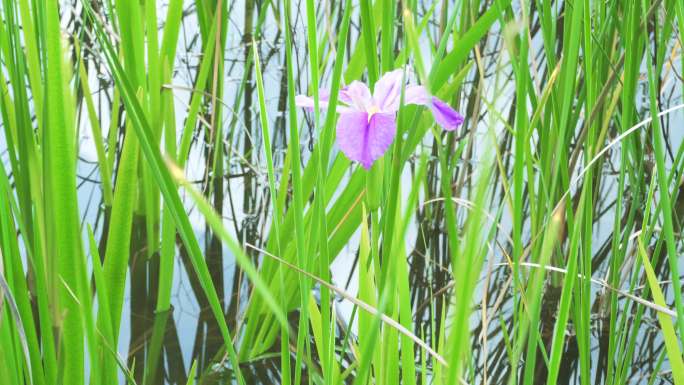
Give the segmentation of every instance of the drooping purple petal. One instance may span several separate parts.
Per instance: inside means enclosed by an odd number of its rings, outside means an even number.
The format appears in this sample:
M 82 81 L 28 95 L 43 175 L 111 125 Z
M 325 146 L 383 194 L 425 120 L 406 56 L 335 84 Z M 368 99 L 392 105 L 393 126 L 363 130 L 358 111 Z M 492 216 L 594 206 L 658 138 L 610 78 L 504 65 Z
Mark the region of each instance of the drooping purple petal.
M 436 122 L 446 130 L 450 131 L 455 129 L 463 123 L 464 119 L 465 118 L 443 101 L 429 94 L 426 88 L 422 86 L 411 86 L 406 87 L 404 99 L 405 104 L 411 104 L 424 105 L 429 107 L 433 115 Z
M 295 104 L 299 107 L 307 109 L 313 109 L 314 107 L 314 99 L 311 97 L 304 95 L 299 95 L 295 96 Z M 324 106 L 320 104 L 324 104 L 319 99 L 319 107 L 323 108 Z
M 429 107 L 432 112 L 436 122 L 446 130 L 450 131 L 454 130 L 463 123 L 464 117 L 444 102 L 433 96 L 431 103 Z
M 350 159 L 354 161 L 361 162 L 366 159 L 365 152 L 369 121 L 367 113 L 362 111 L 351 110 L 340 114 L 336 128 L 336 141 L 342 152 Z
M 403 72 L 402 68 L 385 73 L 377 82 L 374 87 L 373 98 L 374 103 L 380 111 L 387 112 L 395 112 L 398 110 L 402 84 Z
M 361 162 L 364 168 L 369 169 L 375 161 L 385 153 L 391 144 L 396 134 L 396 130 L 395 113 L 384 113 L 380 112 L 372 115 L 368 125 L 367 150 Z
M 372 104 L 372 99 L 369 88 L 364 83 L 357 81 L 352 81 L 349 85 L 340 90 L 339 97 L 340 101 L 349 105 L 359 111 L 366 111 Z
M 314 101 L 313 97 L 311 97 L 304 95 L 296 95 L 295 98 L 295 104 L 299 107 L 310 109 L 314 109 Z M 319 108 L 327 108 L 329 101 L 330 94 L 329 90 L 323 89 L 319 89 Z
M 336 129 L 337 143 L 344 154 L 350 159 L 360 163 L 366 169 L 370 169 L 373 163 L 385 153 L 391 144 L 396 134 L 395 113 L 377 113 L 373 114 L 369 121 L 367 112 L 357 111 L 350 111 L 340 114 Z

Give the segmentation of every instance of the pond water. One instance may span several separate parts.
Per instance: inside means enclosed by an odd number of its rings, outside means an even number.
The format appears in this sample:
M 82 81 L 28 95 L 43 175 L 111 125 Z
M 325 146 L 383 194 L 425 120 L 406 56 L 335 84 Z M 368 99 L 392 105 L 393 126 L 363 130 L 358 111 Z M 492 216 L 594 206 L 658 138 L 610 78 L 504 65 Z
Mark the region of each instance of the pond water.
M 135 217 L 118 352 L 131 367 L 135 362 L 134 377 L 142 380 L 146 368 L 159 364 L 160 371 L 151 373 L 145 384 L 185 384 L 194 359 L 206 384 L 230 383 L 230 368 L 222 346 L 223 340 L 206 300 L 183 249 L 177 246 L 174 269 L 171 312 L 154 312 L 159 266 L 159 255 L 148 256 L 144 217 Z M 251 27 L 258 19 L 259 5 L 249 0 L 231 2 L 223 73 L 219 80 L 223 86 L 221 125 L 225 133 L 221 147 L 206 142 L 207 130 L 199 124 L 185 168 L 187 180 L 205 190 L 209 155 L 218 147 L 224 152 L 224 174 L 211 200 L 233 237 L 245 244 L 264 246 L 271 223 L 265 158 L 263 154 L 253 67 L 245 65 L 252 45 L 245 43 L 246 17 Z M 505 264 L 513 218 L 506 201 L 492 202 L 489 212 L 492 216 L 501 209 L 496 240 L 501 245 L 488 254 L 473 300 L 474 311 L 471 318 L 473 366 L 478 373 L 486 372 L 490 383 L 501 383 L 509 376 L 504 335 L 496 323 L 483 326 L 482 307 L 495 308 L 503 323 L 510 321 L 514 304 L 510 294 L 510 271 Z M 441 311 L 450 297 L 434 294 L 450 285 L 448 242 L 442 205 L 432 201 L 419 207 L 404 239 L 411 263 L 410 275 L 417 331 L 427 331 L 427 341 L 437 338 L 429 332 L 440 328 L 430 324 L 430 311 Z M 282 171 L 288 138 L 285 106 L 286 86 L 284 36 L 271 10 L 267 12 L 257 42 L 263 69 L 269 122 L 272 128 L 276 174 Z M 209 230 L 204 218 L 188 197 L 182 194 L 194 231 L 204 252 L 231 331 L 242 322 L 251 284 L 242 274 L 237 275 L 233 254 Z M 177 137 L 181 135 L 203 51 L 194 3 L 185 3 L 172 84 L 163 85 L 173 92 Z M 91 224 L 97 240 L 103 240 L 108 209 L 104 206 L 96 151 L 86 113 L 80 115 L 78 179 L 79 208 L 83 224 Z M 510 69 L 498 74 L 499 63 L 510 60 L 500 39 L 501 27 L 495 23 L 490 37 L 482 44 L 482 57 L 491 57 L 483 70 L 487 77 L 469 76 L 463 86 L 464 107 L 473 112 L 466 99 L 478 86 L 497 103 L 488 108 L 507 112 L 516 92 Z M 618 176 L 610 168 L 621 159 L 617 149 L 608 153 L 598 200 L 601 214 L 594 223 L 591 255 L 596 258 L 593 279 L 606 280 L 610 268 L 602 257 L 611 244 Z M 507 128 L 484 110 L 479 121 L 470 125 L 472 145 L 469 156 L 459 160 L 463 167 L 475 167 L 492 158 L 490 136 L 503 136 Z M 650 313 L 638 332 L 635 357 L 642 357 L 643 368 L 635 365 L 631 383 L 647 383 L 651 367 L 663 354 L 663 338 L 651 327 L 658 321 Z M 332 283 L 355 295 L 358 291 L 357 252 L 361 231 L 356 231 L 331 265 Z M 101 59 L 94 55 L 89 63 L 89 82 L 106 137 L 110 121 L 112 82 Z M 307 93 L 309 80 L 306 38 L 305 5 L 297 2 L 293 14 L 294 49 L 298 92 Z M 590 297 L 597 310 L 592 315 L 592 362 L 606 360 L 605 310 L 602 301 L 607 290 L 599 284 L 592 284 Z M 243 365 L 248 383 L 278 383 L 280 374 L 278 351 Z M 549 284 L 542 306 L 541 337 L 548 343 L 561 289 Z M 559 383 L 578 383 L 577 339 L 568 338 Z M 303 162 L 308 161 L 316 139 L 309 114 L 300 113 Z M 330 7 L 319 3 L 319 19 L 323 30 L 334 32 L 341 15 L 341 6 Z M 664 119 L 675 154 L 684 136 L 678 124 L 684 117 L 681 109 Z M 438 196 L 441 175 L 432 156 L 430 190 L 422 192 L 421 203 Z M 339 298 L 332 301 L 341 323 L 347 324 L 354 313 L 352 304 Z M 352 47 L 358 43 L 358 6 L 355 1 L 350 39 Z M 402 186 L 410 186 L 417 161 L 413 158 L 402 174 Z M 603 384 L 605 364 L 592 365 L 592 377 Z M 434 16 L 426 26 L 432 34 L 439 30 L 439 21 Z M 532 52 L 543 50 L 540 34 L 533 37 Z M 625 264 L 622 290 L 629 288 L 629 264 Z M 65 6 L 63 12 L 81 13 L 81 7 Z M 326 68 L 322 86 L 328 86 L 331 68 Z M 530 222 L 526 222 L 524 244 L 530 240 Z M 420 8 L 427 14 L 432 3 L 420 1 Z M 434 138 L 428 135 L 422 146 L 429 149 Z M 636 109 L 643 112 L 649 100 L 641 100 Z M 167 4 L 160 4 L 157 15 L 165 15 Z M 405 201 L 409 192 L 407 187 L 399 198 Z M 430 57 L 430 49 L 426 43 L 423 56 Z M 261 257 L 254 251 L 250 255 L 257 263 Z M 355 321 L 349 328 L 353 333 L 359 330 Z M 680 96 L 682 89 L 669 85 L 677 90 L 673 100 Z M 464 212 L 459 210 L 459 225 L 464 221 Z M 621 307 L 630 300 L 620 296 Z M 679 258 L 680 269 L 684 270 L 684 259 Z M 0 135 L 4 155 L 4 131 Z M 470 184 L 460 191 L 466 196 Z M 475 383 L 484 383 L 483 377 L 477 377 Z M 669 371 L 667 362 L 660 370 Z M 9 166 L 6 155 L 1 160 Z M 671 289 L 666 299 L 672 301 Z

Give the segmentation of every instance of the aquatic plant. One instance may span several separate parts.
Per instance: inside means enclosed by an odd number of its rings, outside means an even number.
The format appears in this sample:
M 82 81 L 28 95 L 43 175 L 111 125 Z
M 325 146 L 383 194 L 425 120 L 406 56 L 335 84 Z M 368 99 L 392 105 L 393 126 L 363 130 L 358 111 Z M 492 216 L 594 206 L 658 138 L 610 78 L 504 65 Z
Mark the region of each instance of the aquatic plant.
M 404 70 L 399 69 L 386 73 L 376 82 L 373 95 L 363 82 L 354 81 L 340 90 L 338 98 L 344 104 L 336 106 L 336 111 L 340 113 L 336 128 L 336 139 L 340 148 L 350 159 L 361 163 L 364 168 L 369 169 L 376 160 L 384 154 L 391 144 L 396 134 L 396 113 L 401 105 L 408 105 L 412 104 L 428 106 L 436 121 L 447 131 L 453 131 L 463 123 L 463 117 L 446 103 L 429 94 L 424 86 L 412 85 L 403 88 Z M 296 104 L 300 107 L 315 108 L 315 100 L 309 96 L 297 95 Z M 319 92 L 318 104 L 322 108 L 328 108 L 329 91 Z M 405 94 L 402 100 L 402 93 L 405 89 Z
M 675 0 L 601 1 L 577 0 L 325 0 L 137 0 L 0 0 L 0 385 L 201 384 L 568 384 L 684 384 L 684 303 L 681 285 L 684 151 L 682 90 L 684 2 Z

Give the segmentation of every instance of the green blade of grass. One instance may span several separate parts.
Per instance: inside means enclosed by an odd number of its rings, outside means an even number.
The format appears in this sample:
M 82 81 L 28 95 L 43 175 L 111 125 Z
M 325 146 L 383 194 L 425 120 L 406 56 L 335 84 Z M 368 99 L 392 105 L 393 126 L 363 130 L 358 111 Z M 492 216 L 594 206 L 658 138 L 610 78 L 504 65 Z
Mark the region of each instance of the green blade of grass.
M 230 332 L 226 323 L 214 285 L 194 234 L 188 217 L 184 209 L 176 187 L 158 149 L 155 145 L 153 135 L 143 111 L 139 103 L 128 78 L 117 58 L 116 53 L 102 30 L 97 19 L 93 19 L 95 23 L 98 40 L 102 46 L 105 56 L 119 88 L 142 152 L 159 187 L 176 225 L 179 233 L 188 251 L 191 263 L 199 278 L 199 282 L 207 297 L 213 314 L 216 319 L 237 378 L 240 384 L 244 384 L 244 379 L 242 375 Z M 88 5 L 84 4 L 89 12 L 93 12 Z
M 79 269 L 82 251 L 76 182 L 76 133 L 71 108 L 74 104 L 69 91 L 60 26 L 60 21 L 57 3 L 44 4 L 46 15 L 47 71 L 46 90 L 47 110 L 46 125 L 43 131 L 45 205 L 48 210 L 48 248 L 51 254 L 48 258 L 55 264 L 47 269 L 51 275 L 51 289 L 55 295 L 58 305 L 54 307 L 53 321 L 60 332 L 60 346 L 58 350 L 60 366 L 58 381 L 75 385 L 84 384 L 84 349 L 82 323 L 79 307 L 70 294 L 68 289 L 79 290 Z
M 684 384 L 684 361 L 682 361 L 682 353 L 679 346 L 680 341 L 677 336 L 673 323 L 669 316 L 657 311 L 657 315 L 664 341 L 675 385 L 679 385 Z M 637 238 L 639 251 L 652 295 L 656 304 L 662 306 L 667 306 L 664 296 L 660 288 L 658 280 L 649 260 L 648 255 L 643 244 L 643 239 Z

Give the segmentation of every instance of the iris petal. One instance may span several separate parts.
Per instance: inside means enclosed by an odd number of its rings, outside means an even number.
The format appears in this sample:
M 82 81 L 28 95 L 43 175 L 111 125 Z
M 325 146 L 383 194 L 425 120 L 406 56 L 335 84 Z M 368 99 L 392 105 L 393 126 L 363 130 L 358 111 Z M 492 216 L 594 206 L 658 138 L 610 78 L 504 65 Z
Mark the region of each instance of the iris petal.
M 305 108 L 308 109 L 313 109 L 314 107 L 314 99 L 311 97 L 304 95 L 298 95 L 296 96 L 295 97 L 295 104 L 299 107 Z M 321 101 L 319 99 L 319 106 L 322 107 L 321 105 Z
M 395 113 L 384 113 L 380 112 L 372 115 L 368 125 L 367 150 L 365 155 L 361 162 L 366 169 L 369 169 L 373 163 L 385 153 L 394 139 L 396 134 L 396 128 Z
M 338 96 L 338 99 L 342 102 L 348 105 L 352 105 L 354 103 L 353 102 L 347 91 L 349 86 L 345 86 L 340 89 Z
M 366 112 L 353 110 L 346 112 L 340 114 L 338 120 L 336 128 L 336 141 L 342 152 L 350 159 L 354 161 L 361 162 L 365 159 L 364 151 L 368 129 L 368 116 Z
M 454 130 L 463 123 L 464 119 L 465 118 L 447 104 L 441 100 L 433 96 L 430 106 L 430 110 L 432 111 L 435 121 L 446 130 L 450 131 Z
M 443 101 L 429 94 L 426 88 L 422 86 L 409 86 L 406 87 L 404 99 L 405 104 L 411 104 L 424 105 L 429 107 L 433 115 L 436 122 L 446 130 L 450 131 L 454 130 L 463 123 L 464 119 L 465 118 Z
M 340 92 L 339 97 L 341 101 L 351 106 L 360 111 L 365 111 L 372 106 L 372 99 L 369 88 L 364 83 L 357 81 L 352 81 L 349 85 L 343 88 Z
M 295 98 L 295 104 L 299 107 L 310 109 L 314 109 L 314 101 L 313 97 L 311 97 L 304 95 L 297 95 Z M 325 89 L 319 89 L 319 108 L 327 108 L 329 101 L 330 92 Z
M 340 114 L 336 129 L 337 143 L 343 153 L 350 159 L 360 163 L 366 169 L 370 169 L 373 163 L 385 153 L 391 144 L 396 134 L 396 125 L 394 113 L 375 113 L 368 120 L 368 114 L 360 111 L 351 111 Z
M 430 94 L 424 86 L 415 85 L 411 86 L 407 86 L 405 90 L 404 101 L 405 104 L 410 104 L 427 105 L 430 101 Z
M 402 68 L 388 72 L 377 81 L 374 88 L 373 97 L 374 104 L 382 111 L 387 112 L 394 112 L 398 110 L 402 84 L 403 72 Z

